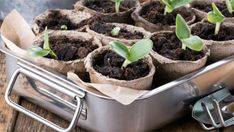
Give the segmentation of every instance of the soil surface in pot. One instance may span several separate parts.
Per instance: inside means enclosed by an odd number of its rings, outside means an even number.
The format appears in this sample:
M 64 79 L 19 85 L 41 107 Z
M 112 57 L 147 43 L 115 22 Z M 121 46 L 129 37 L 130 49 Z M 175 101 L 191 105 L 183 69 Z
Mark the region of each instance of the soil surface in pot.
M 221 41 L 234 40 L 234 34 L 233 30 L 228 29 L 230 28 L 223 27 L 222 24 L 219 32 L 217 35 L 214 35 L 215 28 L 215 24 L 207 23 L 202 23 L 204 24 L 200 24 L 200 25 L 193 28 L 192 29 L 192 33 L 202 38 L 202 39 L 209 40 Z
M 144 38 L 144 37 L 143 33 L 135 31 L 133 32 L 128 31 L 127 29 L 121 28 L 121 29 L 118 35 L 117 36 L 113 36 L 111 33 L 112 29 L 113 29 L 117 26 L 109 24 L 108 24 L 104 22 L 96 21 L 90 24 L 90 29 L 98 33 L 103 34 L 107 36 L 109 36 L 117 38 L 132 39 L 140 39 Z
M 175 25 L 175 23 L 177 12 L 175 11 L 166 15 L 164 15 L 164 11 L 165 5 L 163 4 L 159 1 L 153 1 L 155 2 L 151 2 L 151 4 L 147 5 L 142 7 L 142 10 L 140 14 L 143 18 L 150 22 L 155 24 L 170 25 Z M 191 20 L 192 18 L 191 12 L 189 12 L 185 11 L 180 13 L 185 19 L 187 21 Z
M 152 36 L 151 39 L 154 43 L 153 50 L 159 54 L 167 58 L 174 60 L 194 61 L 198 60 L 204 57 L 205 55 L 205 53 L 203 51 L 199 52 L 193 51 L 187 48 L 188 49 L 184 50 L 180 47 L 182 47 L 182 43 L 180 41 L 176 36 L 175 33 L 169 33 L 165 34 L 160 34 Z
M 50 48 L 54 51 L 58 58 L 58 60 L 67 61 L 71 61 L 73 60 L 85 58 L 87 55 L 95 49 L 99 47 L 98 46 L 93 44 L 92 41 L 83 41 L 78 39 L 74 40 L 72 40 L 67 37 L 64 36 L 59 38 L 50 37 L 49 44 L 50 42 Z M 49 56 L 47 56 L 47 58 L 52 58 Z M 41 47 L 43 46 L 41 45 L 40 45 Z
M 90 1 L 92 0 L 88 1 L 85 4 L 85 6 L 89 8 L 98 12 L 107 13 L 115 13 L 115 3 L 113 1 L 109 0 L 96 0 L 92 1 L 94 0 Z M 120 5 L 120 12 L 126 11 L 130 8 L 127 7 L 124 7 L 123 5 Z
M 215 3 L 216 5 L 222 13 L 224 16 L 229 17 L 233 17 L 234 15 L 234 13 L 230 14 L 232 13 L 229 13 L 229 12 L 226 5 L 225 1 L 222 3 L 218 2 L 220 3 Z M 197 9 L 208 13 L 208 12 L 212 11 L 212 7 L 211 4 L 203 4 L 205 3 L 202 4 L 198 3 L 194 3 L 193 7 Z
M 67 30 L 73 30 L 77 29 L 83 25 L 73 23 L 66 15 L 61 14 L 61 12 L 59 11 L 53 11 L 45 18 L 47 19 L 41 20 L 36 20 L 36 24 L 40 27 L 40 31 L 44 31 L 44 29 L 47 25 L 48 29 L 55 30 L 62 30 L 61 27 L 62 25 L 66 25 L 67 26 Z
M 125 68 L 121 68 L 122 65 L 125 59 L 117 54 L 110 50 L 106 50 L 101 53 L 97 54 L 94 58 L 93 66 L 95 70 L 105 76 L 107 76 L 110 78 L 114 78 L 120 80 L 132 80 L 140 78 L 148 75 L 150 71 L 149 65 L 142 60 L 140 60 L 129 65 Z

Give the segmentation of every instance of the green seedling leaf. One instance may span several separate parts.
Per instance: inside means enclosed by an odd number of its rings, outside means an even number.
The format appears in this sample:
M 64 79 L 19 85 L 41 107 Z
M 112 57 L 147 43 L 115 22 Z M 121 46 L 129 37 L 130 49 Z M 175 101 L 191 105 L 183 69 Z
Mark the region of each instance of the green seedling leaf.
M 176 34 L 177 36 L 180 40 L 183 39 L 190 37 L 191 32 L 186 22 L 183 17 L 179 14 L 177 14 L 176 21 Z
M 226 0 L 226 4 L 229 12 L 231 15 L 234 11 L 234 0 Z
M 28 49 L 28 53 L 30 56 L 37 57 L 43 57 L 49 55 L 53 58 L 56 59 L 58 59 L 57 55 L 52 51 L 49 45 L 49 37 L 47 28 L 46 26 L 44 33 L 44 39 L 43 50 L 41 47 L 37 46 L 32 47 Z
M 118 54 L 124 58 L 125 58 L 125 60 L 122 66 L 124 68 L 128 66 L 130 64 L 143 58 L 151 51 L 153 46 L 153 42 L 149 39 L 142 39 L 134 44 L 131 48 L 128 48 L 124 43 L 117 41 L 110 42 L 111 49 Z
M 38 46 L 34 46 L 30 48 L 27 50 L 27 51 L 30 56 L 35 57 L 40 57 L 47 56 L 50 52 L 50 50 L 42 49 L 42 48 Z
M 216 3 L 212 3 L 212 6 L 213 10 L 208 13 L 208 17 L 207 18 L 209 22 L 214 23 L 219 23 L 223 22 L 225 17 L 223 15 L 220 11 L 215 4 Z
M 171 13 L 174 9 L 187 5 L 185 4 L 188 4 L 194 0 L 162 0 L 162 2 L 166 5 L 164 13 L 165 16 L 167 13 Z
M 68 27 L 65 25 L 63 25 L 59 28 L 61 28 L 61 30 L 68 30 Z
M 176 34 L 177 38 L 181 41 L 182 45 L 182 49 L 186 50 L 186 47 L 192 50 L 197 51 L 201 51 L 203 48 L 203 43 L 201 39 L 197 36 L 193 36 L 192 37 L 191 32 L 188 26 L 183 17 L 179 14 L 177 14 L 176 21 Z
M 119 10 L 121 2 L 125 0 L 113 0 L 111 1 L 115 2 L 115 10 L 117 15 L 119 15 L 120 10 L 119 12 Z
M 120 27 L 116 27 L 112 29 L 111 34 L 113 36 L 118 36 L 121 29 Z
M 121 56 L 126 59 L 128 59 L 129 54 L 129 50 L 127 46 L 125 46 L 125 44 L 121 42 L 117 41 L 114 41 L 110 42 L 111 49 L 115 52 Z
M 201 38 L 197 36 L 191 36 L 191 37 L 184 39 L 181 40 L 181 41 L 184 45 L 190 49 L 195 50 L 193 51 L 198 51 L 198 52 L 202 50 L 204 46 Z
M 222 22 L 223 22 L 225 18 L 221 12 L 219 10 L 215 4 L 216 3 L 212 3 L 212 6 L 213 10 L 209 12 L 207 18 L 209 22 L 214 23 L 216 24 L 215 31 L 215 35 L 217 35 L 220 29 L 220 26 Z
M 130 54 L 128 58 L 128 60 L 131 60 L 129 61 L 134 62 L 140 59 L 144 58 L 144 55 L 145 57 L 148 53 L 149 54 L 153 47 L 153 43 L 152 40 L 148 39 L 143 39 L 137 42 L 130 48 L 130 52 L 129 52 Z

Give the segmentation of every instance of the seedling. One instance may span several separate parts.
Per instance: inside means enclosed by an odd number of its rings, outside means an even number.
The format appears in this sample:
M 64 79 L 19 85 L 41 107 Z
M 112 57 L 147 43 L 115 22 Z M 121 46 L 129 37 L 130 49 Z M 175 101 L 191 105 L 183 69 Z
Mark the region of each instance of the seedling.
M 186 22 L 183 17 L 179 14 L 177 14 L 176 21 L 176 34 L 177 38 L 181 41 L 182 45 L 182 49 L 186 50 L 186 47 L 192 50 L 197 51 L 201 51 L 203 48 L 203 43 L 200 37 L 191 35 L 191 32 Z
M 209 22 L 214 23 L 216 24 L 215 31 L 215 33 L 213 34 L 217 35 L 220 29 L 220 27 L 225 18 L 224 16 L 220 11 L 215 4 L 216 3 L 212 3 L 212 6 L 213 10 L 208 13 L 207 18 Z
M 68 30 L 68 27 L 65 25 L 63 25 L 59 28 L 61 28 L 61 30 Z
M 130 64 L 139 60 L 140 59 L 144 58 L 152 49 L 153 47 L 153 42 L 149 39 L 143 39 L 137 42 L 131 47 L 130 48 L 128 47 L 123 43 L 118 41 L 114 41 L 110 42 L 111 49 L 118 54 L 124 58 L 125 58 L 125 60 L 122 66 L 122 68 L 125 68 Z
M 119 15 L 119 14 L 120 10 L 119 12 L 121 2 L 125 0 L 113 0 L 111 1 L 115 2 L 115 10 L 117 15 Z
M 162 1 L 166 6 L 164 11 L 164 15 L 168 14 L 166 13 L 171 13 L 174 9 L 178 8 L 190 3 L 190 2 L 194 0 L 162 0 Z
M 49 55 L 54 59 L 58 59 L 57 55 L 52 51 L 49 45 L 49 37 L 47 28 L 46 26 L 44 33 L 44 41 L 43 48 L 42 48 L 38 46 L 34 46 L 28 49 L 28 54 L 33 57 L 44 57 L 48 55 Z
M 112 29 L 111 34 L 113 36 L 118 36 L 121 29 L 120 27 L 116 27 Z
M 231 15 L 234 11 L 234 0 L 226 0 L 226 4 L 229 12 Z

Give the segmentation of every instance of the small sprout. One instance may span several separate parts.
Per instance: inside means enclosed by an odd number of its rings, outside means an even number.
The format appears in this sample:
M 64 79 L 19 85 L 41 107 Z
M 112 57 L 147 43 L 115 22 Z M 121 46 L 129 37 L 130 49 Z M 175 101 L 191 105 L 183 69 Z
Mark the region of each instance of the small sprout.
M 113 36 L 118 36 L 121 29 L 120 27 L 116 27 L 112 29 L 111 34 Z
M 44 57 L 48 55 L 49 55 L 54 59 L 58 59 L 57 55 L 52 51 L 49 45 L 49 37 L 47 28 L 46 26 L 44 33 L 44 41 L 43 48 L 42 48 L 38 46 L 34 46 L 28 49 L 28 54 L 33 57 Z
M 220 29 L 221 23 L 224 21 L 225 17 L 224 16 L 219 10 L 215 4 L 216 3 L 212 3 L 212 6 L 213 10 L 209 12 L 207 18 L 209 22 L 214 23 L 216 24 L 215 31 L 215 35 L 217 35 Z
M 119 15 L 119 14 L 120 10 L 119 12 L 121 2 L 125 0 L 113 0 L 111 1 L 115 2 L 115 10 L 117 15 Z
M 123 43 L 118 41 L 114 41 L 110 42 L 111 49 L 118 54 L 124 58 L 125 58 L 125 60 L 122 66 L 122 68 L 124 68 L 128 66 L 130 64 L 139 60 L 140 59 L 144 58 L 152 49 L 153 47 L 153 42 L 149 39 L 143 39 L 137 42 L 131 47 L 130 48 L 128 47 Z
M 166 13 L 171 13 L 174 9 L 178 8 L 190 3 L 190 2 L 194 0 L 162 0 L 162 1 L 166 6 L 164 11 L 164 15 L 168 14 Z
M 229 12 L 231 15 L 234 11 L 234 0 L 226 0 L 226 4 Z
M 68 30 L 68 27 L 65 25 L 63 25 L 59 28 L 61 28 L 61 30 Z
M 182 45 L 182 49 L 186 50 L 186 47 L 192 50 L 197 51 L 201 51 L 203 48 L 203 43 L 200 37 L 191 35 L 191 32 L 186 22 L 183 17 L 179 14 L 177 14 L 176 21 L 176 34 L 177 38 L 181 41 Z

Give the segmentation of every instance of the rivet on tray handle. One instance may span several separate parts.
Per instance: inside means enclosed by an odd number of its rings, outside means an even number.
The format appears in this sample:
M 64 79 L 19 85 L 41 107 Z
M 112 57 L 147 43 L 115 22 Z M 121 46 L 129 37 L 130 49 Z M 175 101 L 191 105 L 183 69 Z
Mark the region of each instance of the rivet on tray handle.
M 75 111 L 74 116 L 71 121 L 71 122 L 67 128 L 63 128 L 48 120 L 42 117 L 27 109 L 21 106 L 13 101 L 12 101 L 10 97 L 15 83 L 20 73 L 24 73 L 25 72 L 24 69 L 18 68 L 14 73 L 10 81 L 5 94 L 5 99 L 7 103 L 8 104 L 12 107 L 18 111 L 23 113 L 28 116 L 44 124 L 45 125 L 54 129 L 57 131 L 63 132 L 67 132 L 73 129 L 76 125 L 79 119 L 83 106 L 83 101 L 78 96 L 74 96 L 74 99 L 77 103 L 77 107 Z

